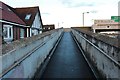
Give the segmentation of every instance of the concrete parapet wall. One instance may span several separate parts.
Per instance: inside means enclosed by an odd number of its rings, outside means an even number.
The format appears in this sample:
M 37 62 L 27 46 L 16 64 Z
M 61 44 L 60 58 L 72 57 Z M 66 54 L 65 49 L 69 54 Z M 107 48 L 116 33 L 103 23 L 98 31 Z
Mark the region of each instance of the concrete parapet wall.
M 90 63 L 91 64 L 92 64 L 98 73 L 104 78 L 116 78 L 120 79 L 120 41 L 117 39 L 112 38 L 98 34 L 93 33 L 91 32 L 78 29 L 72 28 L 72 32 L 75 37 L 84 51 L 86 56 L 88 59 Z
M 9 44 L 3 45 L 2 60 L 2 73 L 0 73 L 0 77 L 1 76 L 4 78 L 32 78 L 34 75 L 36 71 L 44 61 L 49 54 L 49 53 L 54 46 L 56 42 L 62 33 L 63 31 L 63 29 L 57 29 L 55 30 L 49 31 L 32 37 L 23 39 L 22 40 L 13 42 Z

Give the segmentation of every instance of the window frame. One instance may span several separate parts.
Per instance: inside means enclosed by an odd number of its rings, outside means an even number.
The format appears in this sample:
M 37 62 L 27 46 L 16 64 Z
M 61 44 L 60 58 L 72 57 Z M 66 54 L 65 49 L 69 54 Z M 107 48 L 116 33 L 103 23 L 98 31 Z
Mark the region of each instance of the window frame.
M 25 20 L 29 20 L 31 16 L 31 14 L 27 14 L 26 13 Z
M 3 36 L 5 40 L 6 39 L 13 39 L 13 26 L 11 25 L 4 24 L 3 27 L 3 31 L 5 27 L 6 29 L 7 27 L 7 37 Z M 11 37 L 10 35 L 11 33 Z M 3 32 L 4 34 L 4 31 Z

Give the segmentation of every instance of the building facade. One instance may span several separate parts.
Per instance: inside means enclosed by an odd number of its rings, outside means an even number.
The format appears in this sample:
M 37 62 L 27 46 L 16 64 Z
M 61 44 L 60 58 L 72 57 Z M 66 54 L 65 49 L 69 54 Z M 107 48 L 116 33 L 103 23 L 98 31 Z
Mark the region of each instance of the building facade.
M 42 28 L 43 26 L 41 17 L 39 7 L 37 6 L 35 7 L 27 7 L 19 8 L 15 8 L 15 11 L 18 15 L 26 24 L 28 28 L 27 30 L 28 32 L 27 37 L 30 37 L 34 35 L 39 35 L 37 34 L 42 33 Z
M 2 33 L 3 31 L 2 35 L 5 42 L 9 42 L 20 39 L 21 38 L 27 37 L 26 36 L 26 32 L 25 31 L 27 27 L 24 21 L 17 16 L 16 13 L 15 14 L 13 10 L 15 9 L 11 7 L 4 3 L 0 1 L 0 16 L 1 14 L 0 21 L 1 25 L 0 26 L 2 29 Z
M 94 25 L 93 23 L 92 28 L 94 32 L 94 33 L 101 32 L 114 33 L 119 32 L 120 30 L 120 23 L 119 22 L 115 22 L 114 20 L 105 19 L 103 20 L 94 20 Z
M 26 7 L 18 8 L 14 8 L 0 1 L 0 24 L 1 24 L 0 26 L 2 30 L 2 37 L 5 42 L 9 42 L 21 39 L 21 38 L 30 37 L 34 35 L 39 35 L 37 34 L 42 33 L 42 28 L 43 26 L 41 17 L 39 8 L 38 6 L 34 7 Z

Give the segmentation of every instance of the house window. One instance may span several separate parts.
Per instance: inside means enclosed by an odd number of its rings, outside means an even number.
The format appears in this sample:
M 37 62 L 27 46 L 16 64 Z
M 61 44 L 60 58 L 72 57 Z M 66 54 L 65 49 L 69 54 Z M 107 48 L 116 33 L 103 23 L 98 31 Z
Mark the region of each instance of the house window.
M 13 29 L 11 25 L 3 25 L 3 33 L 4 39 L 13 39 Z
M 4 27 L 3 30 L 4 38 L 7 38 L 8 36 L 8 32 L 7 27 Z
M 32 37 L 34 35 L 38 35 L 38 30 L 32 30 Z
M 1 6 L 0 9 L 3 9 Z
M 20 38 L 24 38 L 24 29 L 21 28 L 20 31 Z
M 50 26 L 48 29 L 50 30 Z
M 25 18 L 25 20 L 29 20 L 31 16 L 31 14 L 27 14 Z

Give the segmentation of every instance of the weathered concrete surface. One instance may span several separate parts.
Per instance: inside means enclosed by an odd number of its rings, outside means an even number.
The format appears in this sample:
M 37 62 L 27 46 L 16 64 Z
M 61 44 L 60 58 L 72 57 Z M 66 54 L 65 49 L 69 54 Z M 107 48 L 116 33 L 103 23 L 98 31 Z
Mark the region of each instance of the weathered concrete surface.
M 2 73 L 0 73 L 0 77 L 3 72 L 3 78 L 32 78 L 37 69 L 45 59 L 49 53 L 51 49 L 52 49 L 60 35 L 62 34 L 63 30 L 64 29 L 57 29 L 55 30 L 54 30 L 40 34 L 41 35 L 34 36 L 30 38 L 26 38 L 19 41 L 16 41 L 12 43 L 5 45 L 3 45 L 2 62 L 3 63 L 2 66 Z M 15 67 L 11 68 L 13 66 Z M 15 66 L 13 65 L 17 65 Z M 19 62 L 21 63 L 18 63 Z
M 0 34 L 0 74 L 2 71 L 2 36 Z
M 42 78 L 82 78 L 91 80 L 95 80 L 94 76 L 90 68 L 84 58 L 82 54 L 78 48 L 76 44 L 72 38 L 72 35 L 71 37 L 70 32 L 65 32 L 61 40 L 61 41 L 55 51 L 54 54 L 51 59 L 48 65 L 46 70 L 45 71 Z
M 2 53 L 2 37 L 0 35 L 0 57 Z
M 82 48 L 86 53 L 87 54 L 85 54 L 90 61 L 99 72 L 99 75 L 100 73 L 103 77 L 108 78 L 119 78 L 120 80 L 120 43 L 118 39 L 111 38 L 106 36 L 95 34 L 91 32 L 80 30 L 74 28 L 73 27 L 72 32 L 80 44 Z

